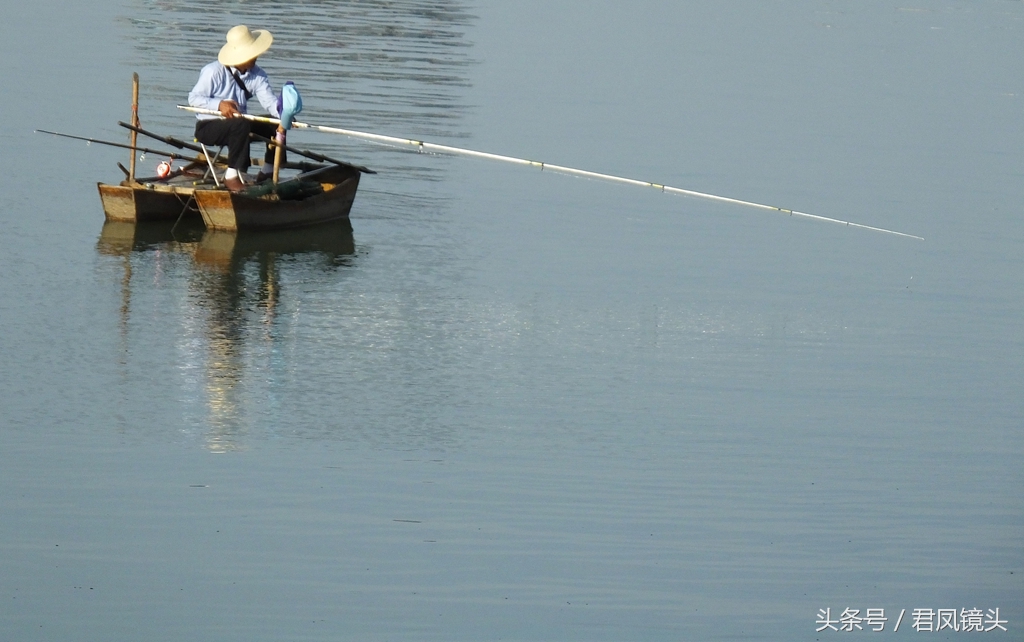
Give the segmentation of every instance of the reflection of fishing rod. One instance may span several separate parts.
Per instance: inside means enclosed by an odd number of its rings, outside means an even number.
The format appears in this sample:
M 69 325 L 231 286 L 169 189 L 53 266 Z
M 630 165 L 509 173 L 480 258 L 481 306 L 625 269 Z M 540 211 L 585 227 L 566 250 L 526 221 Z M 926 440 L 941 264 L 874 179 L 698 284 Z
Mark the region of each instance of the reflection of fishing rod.
M 95 143 L 115 147 L 148 153 L 167 156 L 172 159 L 182 159 L 195 160 L 187 156 L 171 152 L 113 142 L 84 137 L 66 134 L 45 130 L 33 130 L 36 132 L 49 134 L 62 137 L 85 141 L 89 143 Z
M 291 124 L 295 128 L 308 129 L 329 133 L 334 133 L 381 143 L 415 147 L 419 151 L 431 151 L 505 162 L 590 178 L 647 187 L 652 187 L 661 191 L 757 208 L 805 218 L 922 240 L 922 237 L 877 227 L 815 215 L 783 208 L 725 197 L 644 181 L 502 155 L 402 138 L 325 126 L 312 125 L 295 121 Z M 177 108 L 196 113 L 219 116 L 221 112 L 179 105 Z M 252 121 L 279 124 L 277 119 L 240 114 L 240 116 Z

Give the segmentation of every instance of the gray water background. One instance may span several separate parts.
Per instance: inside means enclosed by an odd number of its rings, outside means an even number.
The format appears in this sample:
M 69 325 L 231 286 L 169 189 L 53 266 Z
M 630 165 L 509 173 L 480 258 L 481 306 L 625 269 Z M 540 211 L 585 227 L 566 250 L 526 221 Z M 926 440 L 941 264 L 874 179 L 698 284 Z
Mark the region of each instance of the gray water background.
M 815 634 L 818 609 L 1000 608 L 1016 640 L 1024 623 L 1022 449 L 1022 103 L 1020 2 L 539 2 L 57 2 L 3 3 L 0 77 L 6 90 L 0 163 L 7 181 L 0 207 L 0 637 L 11 640 L 818 639 L 880 633 Z M 128 247 L 105 240 L 95 182 L 119 180 L 119 151 L 32 134 L 34 127 L 124 141 L 132 70 L 142 75 L 142 125 L 187 138 L 192 120 L 175 109 L 235 23 L 271 27 L 276 45 L 260 62 L 277 83 L 292 79 L 304 94 L 304 120 L 482 149 L 757 201 L 922 235 L 923 242 L 505 165 L 428 155 L 300 131 L 292 140 L 378 169 L 363 180 L 352 214 L 354 249 L 224 253 L 200 231 Z

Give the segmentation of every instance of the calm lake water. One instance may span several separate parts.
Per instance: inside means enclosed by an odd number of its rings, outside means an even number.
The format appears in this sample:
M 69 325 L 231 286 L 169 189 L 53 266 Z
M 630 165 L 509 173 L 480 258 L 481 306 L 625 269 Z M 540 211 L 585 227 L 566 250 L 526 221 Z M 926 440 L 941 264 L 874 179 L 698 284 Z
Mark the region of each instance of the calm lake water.
M 16 640 L 816 640 L 888 637 L 905 609 L 898 636 L 915 637 L 913 609 L 981 609 L 992 639 L 1020 639 L 1024 624 L 1024 162 L 1023 5 L 1009 1 L 723 3 L 446 0 L 28 3 L 3 1 L 0 78 L 7 90 L 0 165 L 8 180 L 0 208 L 0 638 Z M 128 152 L 32 133 L 36 127 L 124 142 L 132 71 L 142 76 L 141 121 L 149 129 L 189 138 L 193 117 L 176 109 L 233 24 L 271 28 L 276 44 L 260 61 L 276 84 L 295 80 L 307 105 L 302 120 L 509 154 L 770 204 L 920 235 L 923 242 L 745 208 L 494 163 L 418 153 L 324 134 L 296 131 L 289 141 L 377 169 L 362 180 L 351 228 L 253 238 L 181 228 L 106 226 L 94 183 L 119 181 Z M 884 609 L 885 633 L 819 631 L 823 609 L 836 621 L 845 609 Z M 973 638 L 947 628 L 928 639 Z M 164 159 L 149 154 L 140 172 Z

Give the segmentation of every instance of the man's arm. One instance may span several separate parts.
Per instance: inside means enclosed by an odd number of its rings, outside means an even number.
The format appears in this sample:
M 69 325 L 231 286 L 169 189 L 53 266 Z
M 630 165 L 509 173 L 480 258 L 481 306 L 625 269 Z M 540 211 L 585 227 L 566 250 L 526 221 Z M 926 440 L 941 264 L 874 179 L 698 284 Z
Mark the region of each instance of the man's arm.
M 198 80 L 196 84 L 189 94 L 188 101 L 190 106 L 206 109 L 215 110 L 219 108 L 220 99 L 214 97 L 214 72 L 209 65 L 202 69 Z
M 267 76 L 261 69 L 260 73 L 254 74 L 252 92 L 253 96 L 257 98 L 262 106 L 275 118 L 280 118 L 280 113 L 278 106 L 278 97 L 273 91 Z
M 232 117 L 240 114 L 239 105 L 233 100 L 224 100 L 215 96 L 216 76 L 217 70 L 215 65 L 208 65 L 201 71 L 199 79 L 189 95 L 188 101 L 190 106 L 219 111 L 225 117 Z

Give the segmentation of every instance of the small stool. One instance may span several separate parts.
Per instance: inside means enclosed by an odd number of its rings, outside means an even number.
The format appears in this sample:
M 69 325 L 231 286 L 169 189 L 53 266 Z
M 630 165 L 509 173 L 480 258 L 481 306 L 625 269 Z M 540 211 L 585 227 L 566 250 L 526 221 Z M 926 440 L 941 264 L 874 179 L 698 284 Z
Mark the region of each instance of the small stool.
M 206 145 L 196 140 L 199 144 L 207 161 L 208 167 L 207 172 L 203 175 L 203 180 L 205 180 L 212 175 L 216 187 L 220 188 L 221 184 L 215 170 L 215 164 L 223 152 L 224 146 L 221 146 L 211 160 L 208 149 Z

